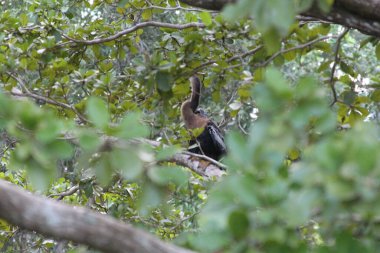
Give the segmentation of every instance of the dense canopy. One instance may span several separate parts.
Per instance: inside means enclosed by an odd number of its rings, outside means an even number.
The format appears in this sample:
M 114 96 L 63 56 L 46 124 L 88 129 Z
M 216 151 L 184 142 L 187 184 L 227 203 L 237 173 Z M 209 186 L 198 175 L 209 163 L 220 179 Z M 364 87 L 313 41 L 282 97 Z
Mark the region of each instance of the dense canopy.
M 380 160 L 379 156 L 380 50 L 380 5 L 378 1 L 340 0 L 205 0 L 106 0 L 54 0 L 26 1 L 0 1 L 0 252 L 248 252 L 375 252 L 379 249 L 380 211 Z M 187 151 L 189 141 L 204 129 L 187 130 L 180 115 L 181 104 L 191 95 L 189 78 L 196 74 L 203 83 L 200 106 L 224 133 L 228 154 L 219 161 Z

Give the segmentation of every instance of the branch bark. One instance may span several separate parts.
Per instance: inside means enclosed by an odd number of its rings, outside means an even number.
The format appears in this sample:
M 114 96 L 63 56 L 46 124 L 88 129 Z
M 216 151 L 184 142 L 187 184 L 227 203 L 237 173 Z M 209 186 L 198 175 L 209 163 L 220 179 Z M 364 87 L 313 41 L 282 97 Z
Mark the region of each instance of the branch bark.
M 378 0 L 365 0 L 367 1 L 359 0 L 336 0 L 336 6 L 341 8 L 345 8 L 347 10 L 353 13 L 355 13 L 362 17 L 365 17 L 371 19 L 379 20 L 380 18 L 380 1 Z
M 300 14 L 305 17 L 311 17 L 320 20 L 342 25 L 346 27 L 356 29 L 366 34 L 378 37 L 380 37 L 380 0 L 335 0 L 335 4 L 329 13 L 324 13 L 314 6 L 307 11 Z M 220 10 L 229 3 L 237 2 L 237 0 L 208 0 L 204 1 L 198 0 L 179 0 L 183 3 L 200 8 L 212 10 Z
M 302 13 L 303 16 L 312 17 L 320 20 L 342 25 L 348 28 L 352 28 L 356 29 L 365 34 L 370 35 L 377 37 L 380 37 L 380 18 L 378 17 L 374 18 L 369 13 L 368 16 L 361 16 L 357 13 L 346 9 L 346 8 L 337 5 L 327 14 L 323 13 L 317 9 L 313 9 L 306 12 Z M 338 2 L 342 2 L 342 0 Z
M 236 2 L 236 0 L 179 0 L 182 2 L 191 6 L 197 7 L 210 10 L 214 10 L 219 11 L 227 4 Z
M 189 253 L 194 252 L 162 241 L 147 232 L 132 227 L 131 225 L 123 223 L 109 216 L 100 214 L 88 209 L 81 207 L 75 207 L 59 202 L 39 196 L 31 194 L 4 180 L 0 180 L 0 218 L 5 220 L 10 223 L 25 229 L 35 231 L 39 233 L 59 239 L 69 240 L 77 243 L 84 244 L 104 252 L 125 253 L 127 252 L 146 253 L 154 252 L 159 253 Z

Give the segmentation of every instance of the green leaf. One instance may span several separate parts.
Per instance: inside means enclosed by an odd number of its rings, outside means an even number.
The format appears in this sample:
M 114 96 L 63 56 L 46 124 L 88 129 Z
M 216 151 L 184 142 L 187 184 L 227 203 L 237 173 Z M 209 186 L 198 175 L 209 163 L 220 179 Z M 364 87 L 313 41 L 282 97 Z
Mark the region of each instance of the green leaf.
M 282 205 L 283 210 L 280 215 L 287 223 L 287 225 L 295 228 L 306 223 L 310 218 L 312 214 L 313 208 L 315 208 L 316 203 L 318 198 L 318 191 L 308 190 L 302 191 L 292 191 L 288 193 L 288 197 L 286 201 Z
M 249 164 L 251 161 L 251 157 L 248 150 L 245 147 L 246 139 L 240 134 L 236 132 L 233 132 L 228 135 L 227 136 L 227 144 L 230 150 L 230 157 L 236 161 L 242 164 Z
M 94 150 L 99 147 L 100 141 L 99 136 L 95 133 L 91 131 L 84 131 L 79 134 L 79 143 L 81 147 L 82 148 L 86 150 Z
M 180 148 L 176 146 L 170 146 L 168 147 L 158 148 L 156 156 L 156 158 L 158 161 L 166 159 L 171 157 L 180 151 Z
M 121 7 L 125 7 L 125 5 L 129 3 L 129 0 L 122 0 L 118 2 L 117 6 Z
M 314 2 L 314 0 L 302 0 L 300 1 L 296 1 L 298 2 L 297 11 L 299 13 L 304 11 L 309 10 L 309 9 L 312 5 Z
M 141 15 L 142 15 L 143 20 L 148 20 L 152 18 L 153 12 L 153 11 L 149 9 L 144 11 L 143 11 Z
M 191 135 L 195 137 L 197 137 L 203 133 L 204 132 L 204 128 L 196 128 L 189 130 L 191 131 Z
M 194 237 L 195 238 L 189 238 L 193 240 L 191 240 L 191 245 L 200 252 L 216 252 L 220 251 L 217 249 L 225 248 L 230 244 L 236 243 L 231 241 L 230 237 L 224 231 L 218 230 L 212 227 L 202 232 L 204 233 L 196 233 Z M 240 251 L 235 251 L 238 252 Z
M 234 211 L 229 215 L 228 222 L 230 229 L 231 232 L 236 239 L 240 239 L 246 236 L 247 236 L 249 230 L 250 224 L 250 222 L 248 216 L 246 212 L 241 210 L 238 210 Z
M 30 180 L 33 186 L 42 191 L 46 191 L 47 187 L 49 186 L 49 182 L 54 178 L 55 174 L 55 170 L 46 170 L 44 169 L 39 165 L 34 162 L 29 162 L 29 164 L 27 172 L 28 177 Z
M 148 175 L 151 180 L 156 183 L 160 185 L 166 185 L 171 182 L 174 183 L 179 186 L 184 184 L 189 181 L 188 180 L 188 174 L 181 167 L 177 166 L 168 166 L 164 167 L 160 167 L 152 168 L 148 171 Z
M 126 140 L 133 139 L 131 138 L 145 137 L 149 134 L 149 130 L 147 126 L 143 124 L 141 117 L 141 114 L 136 112 L 132 112 L 127 114 L 123 119 L 120 124 L 118 128 L 118 132 L 116 135 Z
M 375 51 L 377 59 L 378 60 L 380 60 L 380 42 L 376 47 Z
M 41 121 L 39 125 L 37 130 L 36 137 L 39 141 L 44 142 L 48 142 L 53 140 L 57 138 L 58 134 L 59 135 L 62 128 L 62 123 L 58 120 L 52 117 L 47 117 L 45 120 Z
M 342 93 L 343 97 L 343 100 L 346 105 L 352 105 L 354 102 L 357 95 L 356 92 L 352 91 L 346 91 Z
M 109 153 L 103 153 L 99 159 L 96 163 L 94 168 L 97 179 L 102 185 L 106 185 L 110 182 L 112 178 L 113 170 L 112 163 L 113 159 L 111 158 Z
M 23 13 L 21 13 L 20 17 L 19 15 L 20 21 L 22 26 L 27 26 L 28 22 L 28 18 L 27 14 Z
M 372 93 L 370 97 L 372 101 L 376 102 L 380 102 L 380 89 L 377 89 L 373 92 Z
M 280 49 L 281 45 L 281 37 L 275 29 L 270 29 L 263 34 L 263 38 L 265 43 L 265 47 L 270 55 L 276 52 Z
M 56 157 L 63 159 L 67 159 L 73 156 L 73 146 L 66 141 L 62 140 L 57 140 L 53 142 L 48 144 L 47 147 L 47 152 L 53 156 Z
M 278 70 L 272 68 L 268 69 L 265 76 L 266 78 L 266 82 L 267 86 L 273 90 L 274 94 L 278 95 L 284 98 L 288 98 L 292 95 L 292 91 L 286 81 L 282 75 Z
M 329 53 L 331 52 L 331 45 L 329 43 L 325 42 L 319 42 L 315 44 L 314 47 L 324 52 Z
M 163 198 L 163 195 L 161 190 L 156 185 L 152 184 L 145 183 L 142 188 L 141 196 L 140 196 L 138 205 L 141 213 L 144 215 L 148 214 L 149 211 L 153 208 L 160 204 Z
M 297 55 L 297 54 L 296 50 L 292 50 L 288 52 L 283 54 L 283 56 L 287 61 L 291 61 L 295 59 Z M 291 47 L 286 47 L 289 48 Z
M 112 162 L 111 160 L 111 162 L 114 167 L 114 169 L 120 170 L 125 179 L 131 180 L 134 180 L 138 178 L 142 174 L 143 170 L 143 163 L 139 156 L 139 152 L 145 152 L 132 147 L 122 150 L 116 150 L 111 153 Z
M 168 72 L 162 71 L 158 71 L 156 75 L 156 81 L 158 90 L 163 92 L 167 92 L 171 90 L 173 83 L 173 78 Z
M 351 75 L 352 76 L 356 76 L 355 72 L 352 67 L 347 64 L 343 61 L 340 61 L 339 65 L 340 65 L 342 71 L 346 73 Z
M 231 5 L 227 5 L 223 10 L 223 16 L 226 20 L 230 22 L 234 22 L 236 19 L 243 18 L 248 15 L 251 9 L 255 7 L 254 5 L 255 5 L 254 1 L 248 0 L 241 0 L 236 3 L 237 4 Z
M 326 61 L 322 63 L 318 69 L 318 72 L 321 72 L 329 68 L 331 63 L 331 61 Z
M 21 122 L 24 126 L 25 127 L 30 130 L 35 130 L 35 129 L 40 121 L 42 116 L 42 112 L 34 105 L 29 102 L 25 102 L 17 105 Z
M 301 154 L 300 150 L 296 148 L 291 149 L 288 153 L 288 157 L 287 155 L 288 159 L 290 159 L 292 161 L 298 160 L 300 158 Z
M 107 127 L 110 118 L 108 110 L 106 104 L 102 99 L 95 97 L 90 97 L 87 102 L 86 112 L 91 122 L 97 127 L 101 129 L 103 129 Z
M 211 25 L 212 23 L 212 17 L 210 13 L 208 12 L 201 12 L 199 15 L 203 23 L 207 26 Z

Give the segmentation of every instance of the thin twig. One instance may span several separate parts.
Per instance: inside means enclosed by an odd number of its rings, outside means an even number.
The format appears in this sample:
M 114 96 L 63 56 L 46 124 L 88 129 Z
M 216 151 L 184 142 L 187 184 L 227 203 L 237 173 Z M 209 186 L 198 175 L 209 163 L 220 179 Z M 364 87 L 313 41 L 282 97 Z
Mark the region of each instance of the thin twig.
M 244 53 L 234 56 L 228 59 L 227 58 L 227 62 L 230 62 L 241 58 L 245 58 L 246 57 L 254 54 L 263 48 L 263 46 L 261 45 L 257 47 Z
M 64 197 L 73 195 L 75 193 L 79 190 L 79 185 L 76 185 L 72 187 L 71 188 L 64 192 L 55 194 L 51 194 L 48 196 L 49 198 L 58 196 L 59 197 L 58 200 L 62 200 Z
M 26 93 L 31 93 L 27 87 L 26 86 L 25 82 L 20 78 L 14 74 L 10 72 L 6 72 L 7 74 L 15 80 L 17 81 L 17 82 Z
M 226 169 L 229 168 L 225 165 L 205 155 L 202 155 L 194 153 L 187 151 L 182 151 L 182 153 L 188 155 L 204 159 L 205 160 L 209 161 L 218 167 L 223 168 L 221 169 Z
M 203 28 L 206 26 L 202 23 L 198 23 L 176 24 L 166 23 L 154 21 L 148 21 L 146 22 L 140 23 L 134 26 L 119 32 L 113 35 L 108 37 L 95 39 L 91 40 L 85 40 L 75 39 L 68 36 L 69 35 L 62 34 L 62 36 L 71 41 L 76 43 L 88 45 L 92 45 L 99 44 L 115 40 L 123 36 L 142 28 L 151 26 L 156 27 L 169 28 L 181 30 L 195 27 L 198 28 Z
M 241 117 L 237 116 L 238 128 L 244 133 L 242 134 L 249 135 L 247 131 L 245 131 L 245 130 L 241 125 L 240 118 Z
M 184 223 L 184 222 L 193 218 L 201 212 L 199 211 L 196 212 L 180 220 L 176 225 L 171 228 L 171 230 L 175 230 L 176 229 Z
M 300 23 L 300 25 L 307 24 L 305 23 L 310 23 L 327 24 L 333 24 L 332 22 L 328 21 L 321 20 L 317 18 L 310 17 L 299 15 L 297 15 L 296 18 Z
M 199 141 L 196 139 L 195 140 L 203 156 L 204 155 L 205 157 L 205 153 L 204 153 Z
M 266 66 L 276 58 L 280 55 L 287 53 L 291 51 L 302 49 L 306 48 L 314 44 L 328 39 L 337 38 L 337 36 L 333 36 L 330 35 L 321 37 L 315 39 L 304 44 L 298 45 L 294 47 L 286 49 L 283 49 L 275 53 L 265 61 L 259 64 L 255 67 L 264 67 Z
M 262 45 L 253 49 L 238 55 L 236 55 L 227 59 L 226 62 L 229 63 L 235 60 L 244 58 L 246 57 L 254 54 L 263 48 L 263 46 Z M 217 61 L 215 60 L 211 60 L 209 61 L 204 63 L 197 67 L 196 67 L 192 70 L 192 74 L 194 74 L 206 67 L 213 64 L 217 63 Z M 239 65 L 240 67 L 240 64 Z
M 20 78 L 14 74 L 10 72 L 6 73 L 12 78 L 17 81 L 18 85 L 19 84 L 23 91 L 23 93 L 16 92 L 12 91 L 9 93 L 13 95 L 13 96 L 24 97 L 28 97 L 43 101 L 49 104 L 61 107 L 73 111 L 78 117 L 81 121 L 85 123 L 89 122 L 83 115 L 78 112 L 74 106 L 63 103 L 43 96 L 32 93 L 26 86 L 25 81 Z
M 345 28 L 344 30 L 339 36 L 336 42 L 334 53 L 335 57 L 334 58 L 334 65 L 333 63 L 330 79 L 330 85 L 332 92 L 333 96 L 333 100 L 330 106 L 332 106 L 338 101 L 337 97 L 337 93 L 335 89 L 335 85 L 334 78 L 337 64 L 340 62 L 339 51 L 341 42 L 344 37 L 349 31 L 350 30 L 349 28 Z

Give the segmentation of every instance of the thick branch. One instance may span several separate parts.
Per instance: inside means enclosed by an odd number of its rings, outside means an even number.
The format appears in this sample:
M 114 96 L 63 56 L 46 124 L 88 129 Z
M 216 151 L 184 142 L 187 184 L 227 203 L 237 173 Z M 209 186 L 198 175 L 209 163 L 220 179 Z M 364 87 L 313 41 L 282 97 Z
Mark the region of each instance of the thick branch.
M 380 0 L 336 0 L 333 8 L 328 14 L 324 13 L 314 6 L 307 11 L 301 14 L 302 16 L 316 18 L 316 19 L 342 25 L 347 27 L 356 29 L 366 34 L 378 37 L 380 37 Z M 204 1 L 198 0 L 180 0 L 180 1 L 189 5 L 212 10 L 220 10 L 229 3 L 237 2 L 237 0 L 208 0 Z
M 191 153 L 186 151 L 184 152 L 175 154 L 174 156 L 166 160 L 167 161 L 172 162 L 190 169 L 196 173 L 206 178 L 210 178 L 214 177 L 219 178 L 225 174 L 226 166 L 223 164 L 208 157 Z M 138 142 L 146 143 L 154 147 L 157 147 L 161 145 L 160 142 L 155 141 L 146 139 L 139 139 Z
M 104 252 L 124 253 L 128 252 L 145 253 L 149 253 L 153 252 L 160 253 L 190 253 L 193 251 L 188 250 L 169 244 L 158 239 L 152 235 L 139 229 L 134 228 L 130 225 L 121 222 L 109 216 L 100 214 L 82 207 L 75 207 L 49 199 L 34 195 L 11 184 L 3 180 L 0 180 L 0 218 L 5 220 L 10 223 L 25 229 L 32 230 L 45 235 L 60 239 L 68 240 L 86 245 Z
M 218 11 L 222 9 L 226 4 L 236 2 L 236 0 L 179 0 L 183 3 L 187 4 L 191 6 L 197 7 L 210 10 L 214 10 Z
M 157 162 L 171 162 L 188 168 L 206 179 L 215 177 L 219 178 L 226 174 L 225 170 L 227 169 L 226 165 L 225 165 L 206 156 L 191 153 L 187 151 L 183 151 L 174 155 L 171 157 L 164 160 Z M 163 145 L 160 142 L 143 138 L 137 138 L 127 142 L 124 142 L 119 139 L 115 137 L 104 136 L 102 139 L 105 147 L 106 145 L 108 149 L 111 147 L 124 148 L 134 144 L 141 144 L 143 143 L 151 146 L 155 148 Z M 66 135 L 64 139 L 69 140 L 75 143 L 78 139 L 74 136 Z
M 336 0 L 336 6 L 340 8 L 343 8 L 362 17 L 365 17 L 369 19 L 379 20 L 380 18 L 380 1 L 378 0 L 364 0 L 366 1 L 360 0 Z
M 345 8 L 339 7 L 334 7 L 328 14 L 324 14 L 316 9 L 309 10 L 301 15 L 316 18 L 320 20 L 342 25 L 349 28 L 353 28 L 358 30 L 363 33 L 377 37 L 380 37 L 380 18 L 374 19 L 370 19 L 373 18 L 369 16 L 364 17 L 360 16 L 354 12 L 346 10 Z

